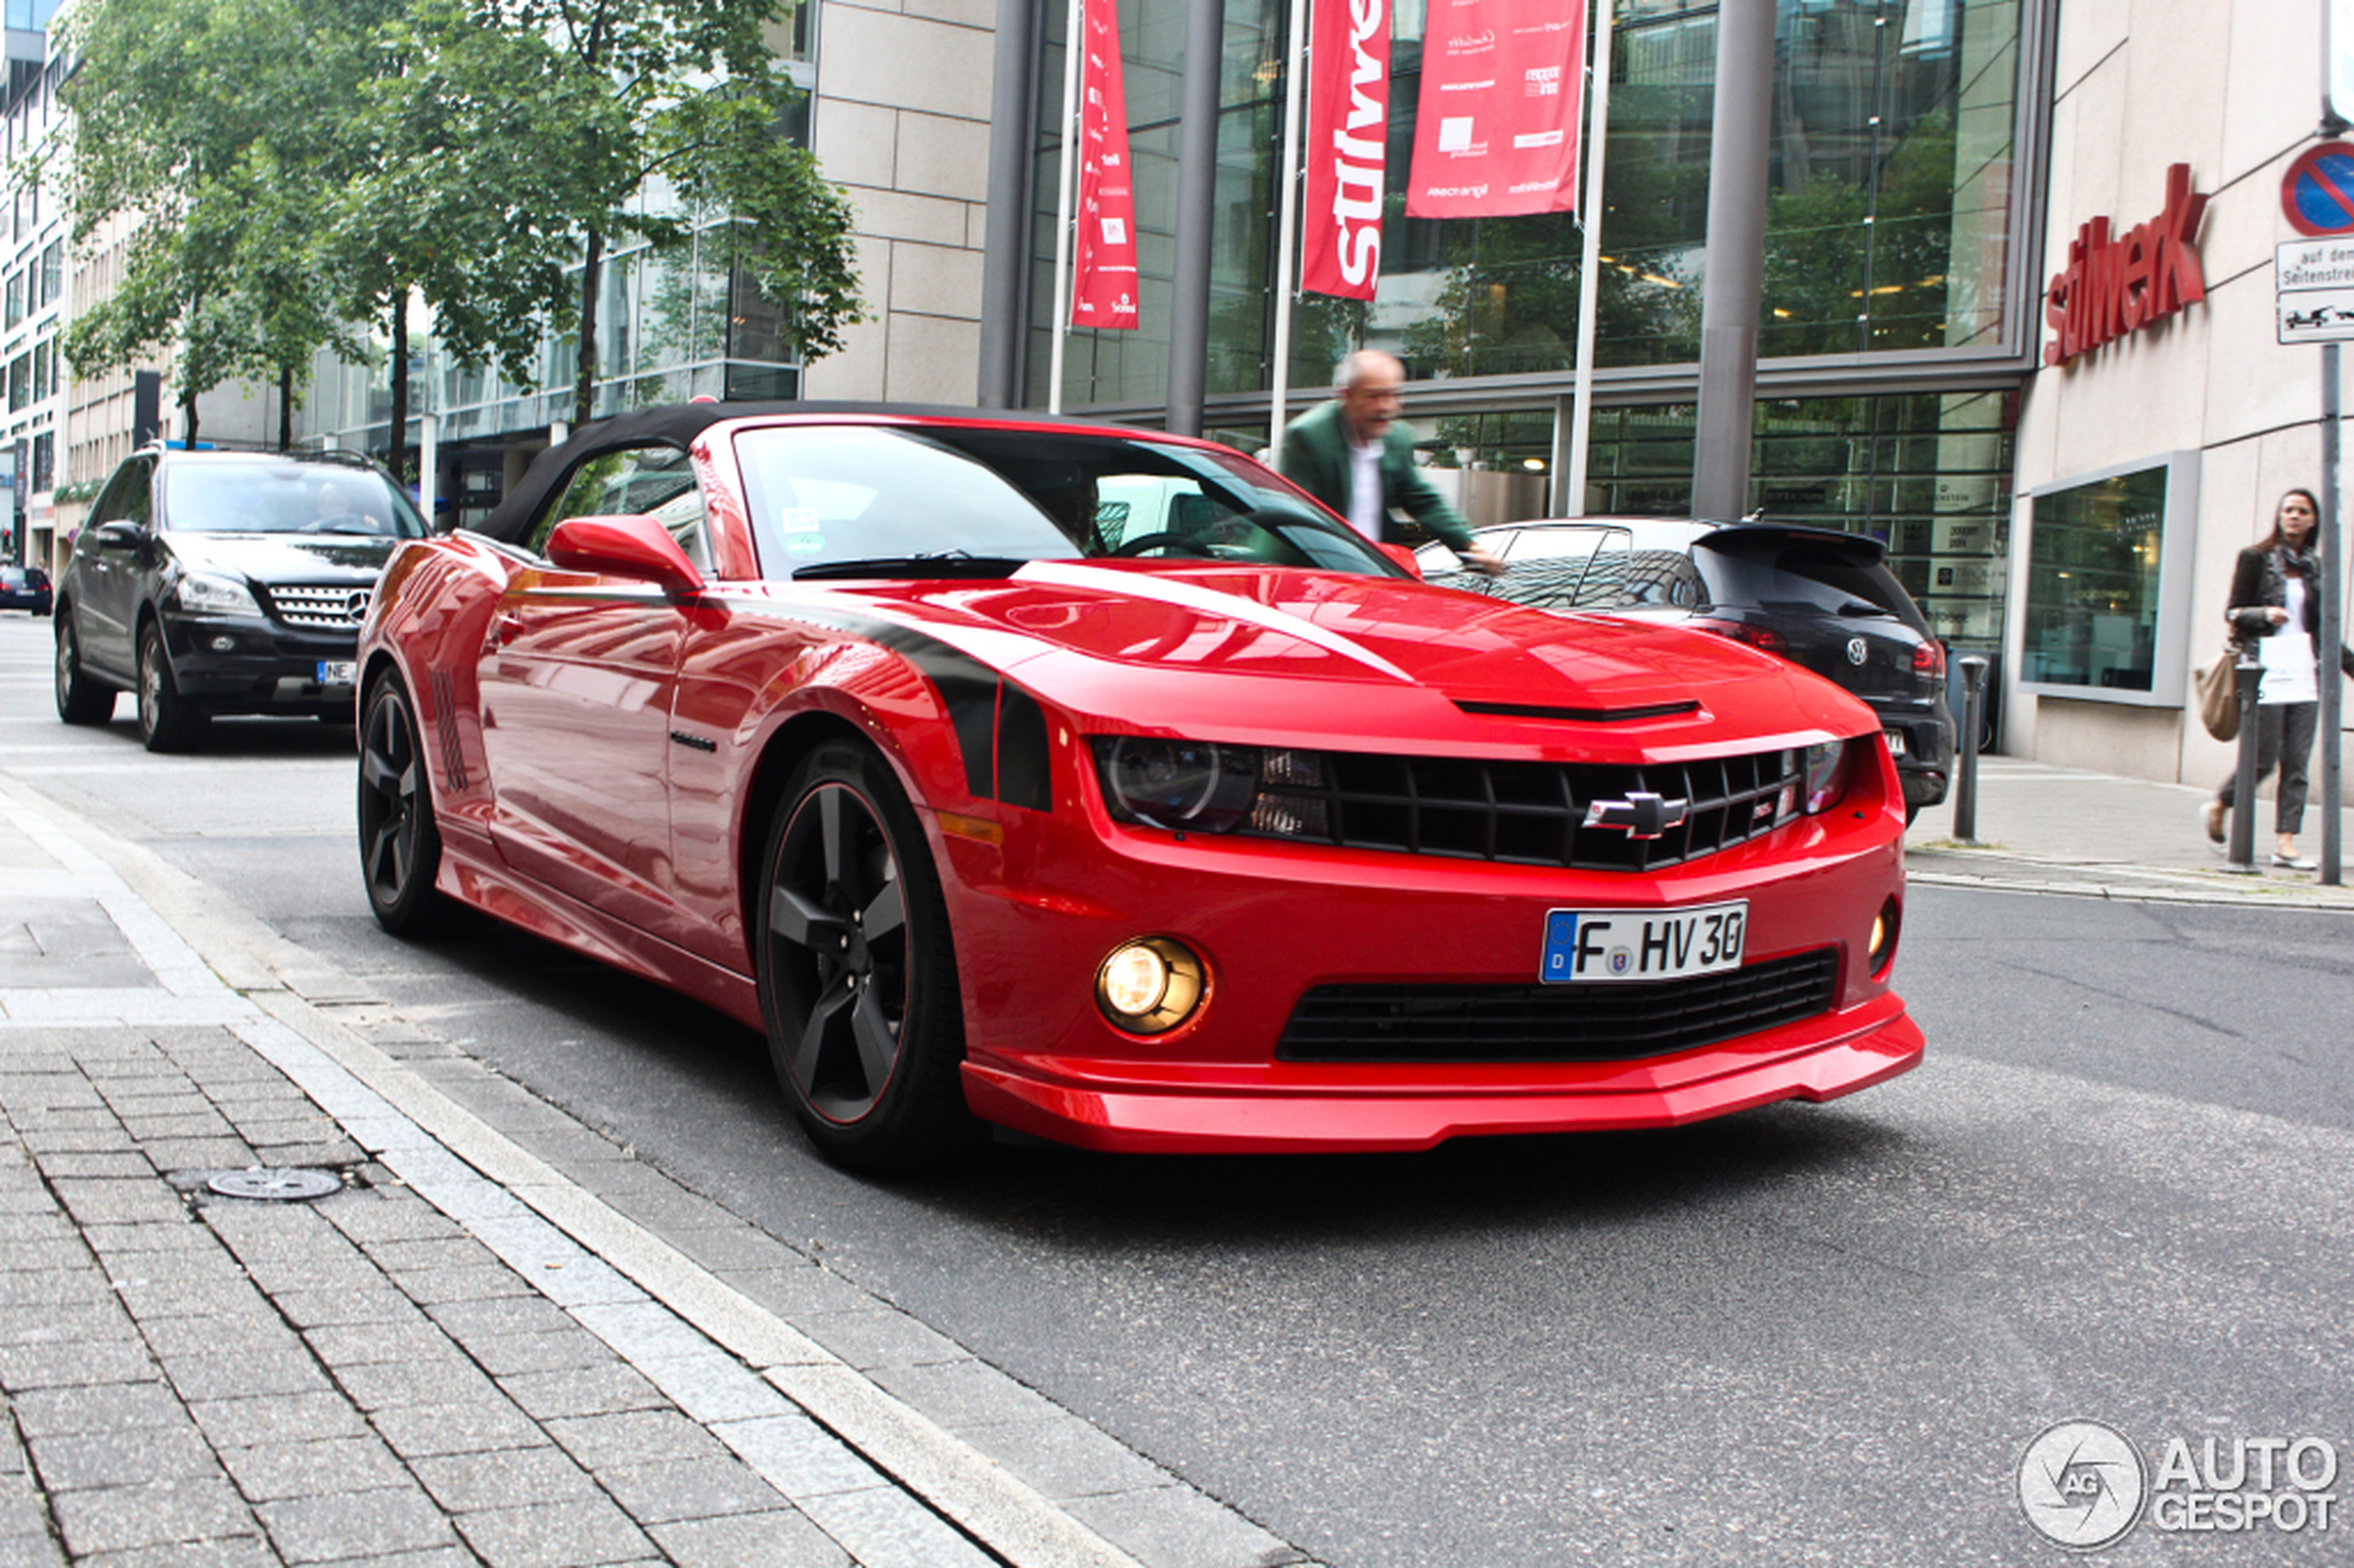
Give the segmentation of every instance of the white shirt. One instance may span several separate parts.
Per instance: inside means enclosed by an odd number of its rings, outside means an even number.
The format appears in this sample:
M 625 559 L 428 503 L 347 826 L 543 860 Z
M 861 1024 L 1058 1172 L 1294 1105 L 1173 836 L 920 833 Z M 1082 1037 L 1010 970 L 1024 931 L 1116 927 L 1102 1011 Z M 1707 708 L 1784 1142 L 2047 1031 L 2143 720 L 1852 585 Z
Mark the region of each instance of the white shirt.
M 2258 643 L 2259 657 L 2264 667 L 2259 689 L 2259 705 L 2317 702 L 2320 697 L 2315 647 L 2304 626 L 2304 605 L 2308 588 L 2303 576 L 2284 574 L 2284 607 L 2288 619 Z
M 1379 467 L 1384 444 L 1379 440 L 1360 444 L 1351 436 L 1348 438 L 1351 458 L 1348 521 L 1354 529 L 1374 543 L 1381 541 L 1386 511 Z

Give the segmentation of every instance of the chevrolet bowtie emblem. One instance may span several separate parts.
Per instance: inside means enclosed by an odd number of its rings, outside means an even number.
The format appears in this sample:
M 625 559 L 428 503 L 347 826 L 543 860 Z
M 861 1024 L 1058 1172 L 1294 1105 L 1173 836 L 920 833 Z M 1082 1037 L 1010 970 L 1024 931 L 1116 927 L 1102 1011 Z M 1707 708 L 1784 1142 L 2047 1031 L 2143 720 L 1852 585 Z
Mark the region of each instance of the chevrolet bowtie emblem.
M 1655 840 L 1687 820 L 1689 799 L 1664 799 L 1656 793 L 1639 791 L 1618 801 L 1595 801 L 1590 803 L 1583 824 L 1587 828 L 1599 827 L 1623 829 L 1634 840 Z

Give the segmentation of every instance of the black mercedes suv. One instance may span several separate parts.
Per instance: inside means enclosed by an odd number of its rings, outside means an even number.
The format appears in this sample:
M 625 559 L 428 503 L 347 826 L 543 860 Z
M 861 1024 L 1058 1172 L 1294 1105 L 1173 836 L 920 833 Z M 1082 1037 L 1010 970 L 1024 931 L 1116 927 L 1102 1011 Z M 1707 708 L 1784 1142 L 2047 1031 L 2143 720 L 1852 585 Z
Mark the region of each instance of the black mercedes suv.
M 282 714 L 348 720 L 353 714 L 355 639 L 376 578 L 396 543 L 428 531 L 414 506 L 383 469 L 357 455 L 148 449 L 126 460 L 100 490 L 55 588 L 56 702 L 65 723 L 99 725 L 110 719 L 119 689 L 135 690 L 141 737 L 151 751 L 184 750 L 199 744 L 214 714 Z

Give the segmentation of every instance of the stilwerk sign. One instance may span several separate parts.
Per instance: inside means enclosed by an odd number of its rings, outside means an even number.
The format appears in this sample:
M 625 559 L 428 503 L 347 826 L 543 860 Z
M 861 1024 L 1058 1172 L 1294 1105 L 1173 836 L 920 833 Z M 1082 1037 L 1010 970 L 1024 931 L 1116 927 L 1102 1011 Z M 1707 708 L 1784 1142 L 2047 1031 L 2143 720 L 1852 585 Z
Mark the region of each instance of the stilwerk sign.
M 2205 299 L 2204 277 L 2195 239 L 2208 196 L 2192 192 L 2189 164 L 2177 162 L 2167 171 L 2165 202 L 2159 215 L 2129 230 L 2112 231 L 2112 220 L 2103 216 L 2082 224 L 2068 249 L 2068 267 L 2052 278 L 2045 296 L 2045 320 L 2055 335 L 2044 345 L 2044 363 L 2057 366 Z

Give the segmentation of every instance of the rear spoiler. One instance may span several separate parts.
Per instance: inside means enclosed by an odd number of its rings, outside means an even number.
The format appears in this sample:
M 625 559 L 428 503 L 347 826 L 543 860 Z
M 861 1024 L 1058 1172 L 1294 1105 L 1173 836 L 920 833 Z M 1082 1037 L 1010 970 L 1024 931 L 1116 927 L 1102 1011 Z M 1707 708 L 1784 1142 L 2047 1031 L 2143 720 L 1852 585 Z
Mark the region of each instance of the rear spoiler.
M 1884 543 L 1866 536 L 1816 527 L 1746 522 L 1721 526 L 1697 539 L 1694 544 L 1742 559 L 1763 562 L 1793 545 L 1822 552 L 1845 566 L 1865 567 L 1881 564 L 1887 554 Z

